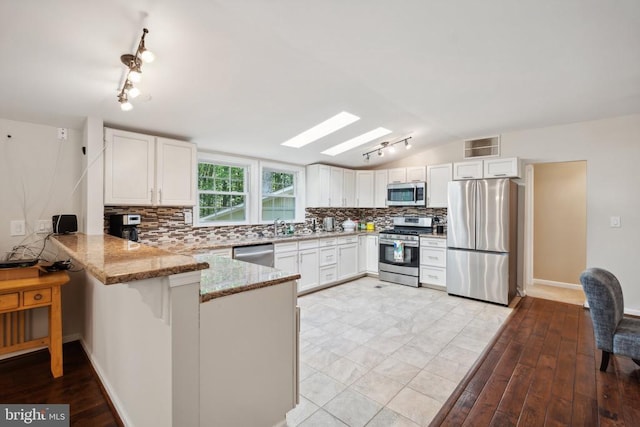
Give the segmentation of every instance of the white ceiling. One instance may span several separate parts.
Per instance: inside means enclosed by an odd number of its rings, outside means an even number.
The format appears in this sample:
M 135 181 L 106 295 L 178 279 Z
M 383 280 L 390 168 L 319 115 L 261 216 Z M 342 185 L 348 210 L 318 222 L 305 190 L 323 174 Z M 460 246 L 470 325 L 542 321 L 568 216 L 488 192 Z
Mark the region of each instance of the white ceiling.
M 64 127 L 81 128 L 85 116 L 101 117 L 109 125 L 187 138 L 205 149 L 304 164 L 319 162 L 355 167 L 364 167 L 362 153 L 375 145 L 375 141 L 335 157 L 320 154 L 324 149 L 382 125 L 394 132 L 376 142 L 411 137 L 417 149 L 453 140 L 485 136 L 510 131 L 640 112 L 640 0 L 490 0 L 486 1 L 398 0 L 224 0 L 220 1 L 100 0 L 0 0 L 0 117 Z M 147 47 L 157 55 L 156 61 L 143 67 L 142 96 L 133 101 L 135 109 L 124 113 L 115 99 L 126 69 L 118 58 L 136 47 L 144 26 L 148 28 Z M 360 121 L 301 149 L 279 146 L 282 142 L 344 110 L 362 117 Z

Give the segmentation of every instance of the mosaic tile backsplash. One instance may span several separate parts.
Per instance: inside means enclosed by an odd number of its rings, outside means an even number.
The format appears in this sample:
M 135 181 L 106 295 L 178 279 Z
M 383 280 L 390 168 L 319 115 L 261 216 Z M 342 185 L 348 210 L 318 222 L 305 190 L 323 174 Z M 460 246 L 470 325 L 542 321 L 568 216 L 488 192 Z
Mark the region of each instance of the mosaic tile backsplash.
M 142 224 L 138 227 L 140 242 L 148 245 L 178 243 L 188 243 L 192 244 L 223 241 L 246 238 L 254 238 L 261 235 L 273 235 L 273 225 L 212 226 L 208 227 L 195 227 L 184 223 L 185 212 L 192 212 L 192 208 L 178 207 L 150 207 L 104 206 L 104 230 L 108 233 L 109 216 L 113 214 L 131 213 L 140 214 Z M 376 230 L 380 230 L 392 227 L 392 218 L 396 216 L 411 215 L 422 215 L 438 217 L 441 225 L 446 225 L 447 208 L 390 207 L 386 208 L 307 208 L 305 214 L 305 222 L 293 224 L 296 232 L 312 231 L 314 219 L 318 231 L 322 231 L 322 220 L 326 217 L 334 217 L 336 225 L 340 225 L 347 219 L 374 222 Z

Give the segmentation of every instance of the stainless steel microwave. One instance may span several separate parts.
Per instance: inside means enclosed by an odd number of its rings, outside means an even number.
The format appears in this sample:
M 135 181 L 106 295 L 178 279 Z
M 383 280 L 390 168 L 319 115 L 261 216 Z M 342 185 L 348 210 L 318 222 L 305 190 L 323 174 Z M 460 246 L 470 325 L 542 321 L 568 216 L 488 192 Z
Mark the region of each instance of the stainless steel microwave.
M 387 189 L 387 206 L 426 206 L 426 182 L 412 182 L 410 183 L 400 183 L 388 184 Z

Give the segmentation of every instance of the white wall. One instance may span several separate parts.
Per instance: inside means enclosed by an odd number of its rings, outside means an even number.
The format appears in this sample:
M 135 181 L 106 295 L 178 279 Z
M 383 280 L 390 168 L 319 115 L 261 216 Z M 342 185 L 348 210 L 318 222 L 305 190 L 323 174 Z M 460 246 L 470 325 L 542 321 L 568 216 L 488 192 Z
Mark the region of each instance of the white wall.
M 503 157 L 519 156 L 527 163 L 555 162 L 579 160 L 587 160 L 587 267 L 601 267 L 609 270 L 617 276 L 622 286 L 627 310 L 640 314 L 640 288 L 637 284 L 637 243 L 640 238 L 640 168 L 638 164 L 640 157 L 640 114 L 544 128 L 503 133 L 501 152 Z M 399 161 L 385 164 L 384 168 L 462 161 L 462 141 L 455 141 L 448 144 L 421 151 Z M 609 228 L 609 217 L 614 215 L 622 218 L 622 228 Z
M 27 245 L 37 254 L 43 246 L 45 234 L 34 233 L 38 220 L 46 220 L 50 225 L 52 216 L 61 213 L 78 215 L 81 227 L 82 196 L 80 190 L 72 191 L 81 174 L 82 154 L 82 136 L 79 130 L 69 129 L 67 141 L 57 140 L 57 127 L 0 119 L 0 210 L 0 257 L 4 258 L 15 245 Z M 82 317 L 80 299 L 83 284 L 73 281 L 62 288 L 63 322 L 63 335 L 67 337 L 79 334 L 82 328 Z M 34 313 L 34 326 L 33 330 L 34 334 L 47 333 L 46 309 Z M 10 237 L 10 220 L 26 220 L 27 236 Z M 42 255 L 46 260 L 64 259 L 51 244 L 47 244 L 47 249 Z M 25 257 L 33 257 L 29 253 L 25 253 Z

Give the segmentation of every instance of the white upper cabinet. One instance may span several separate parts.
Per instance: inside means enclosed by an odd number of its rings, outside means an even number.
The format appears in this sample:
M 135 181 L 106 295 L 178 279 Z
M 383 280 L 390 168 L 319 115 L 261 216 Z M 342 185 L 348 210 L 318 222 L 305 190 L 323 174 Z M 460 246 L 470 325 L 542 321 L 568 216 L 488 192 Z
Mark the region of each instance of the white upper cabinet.
M 388 174 L 388 183 L 403 183 L 407 181 L 406 168 L 397 168 L 393 169 L 389 169 L 387 170 Z
M 375 170 L 374 183 L 374 207 L 378 208 L 382 208 L 386 207 L 387 187 L 389 182 L 388 179 L 388 170 Z
M 155 138 L 152 136 L 106 128 L 105 135 L 104 171 L 105 175 L 104 190 L 104 204 L 109 205 L 152 205 L 153 197 L 155 186 L 154 180 Z
M 438 208 L 448 206 L 447 196 L 448 190 L 448 184 L 452 179 L 452 164 L 450 163 L 444 164 L 427 166 L 427 207 Z
M 343 202 L 341 206 L 346 207 L 356 207 L 356 171 L 348 169 L 342 169 L 343 177 Z
M 406 182 L 423 182 L 427 181 L 426 176 L 426 171 L 424 166 L 417 166 L 413 167 L 406 167 Z
M 329 206 L 334 207 L 340 207 L 344 206 L 344 174 L 342 168 L 334 167 L 330 167 L 330 191 Z
M 153 205 L 176 206 L 193 206 L 196 202 L 196 174 L 197 166 L 196 145 L 186 142 L 106 128 L 105 133 L 105 163 L 104 204 L 109 205 L 127 205 L 136 206 Z
M 196 146 L 192 143 L 164 138 L 156 138 L 156 204 L 166 206 L 192 206 L 196 204 L 197 154 Z
M 491 178 L 512 177 L 521 178 L 521 162 L 519 158 L 496 158 L 494 159 L 490 159 L 484 160 L 484 178 Z
M 356 201 L 356 175 L 354 170 L 347 169 L 318 164 L 306 166 L 306 188 L 307 188 L 306 201 L 307 207 L 355 207 Z
M 478 160 L 454 163 L 453 180 L 493 178 L 501 178 L 505 177 L 516 178 L 521 178 L 521 162 L 519 158 L 491 158 L 493 159 Z
M 483 179 L 483 160 L 474 160 L 476 161 L 457 162 L 453 164 L 453 180 L 476 179 Z
M 306 201 L 307 207 L 330 207 L 331 187 L 331 167 L 327 165 L 315 164 L 306 167 Z
M 367 208 L 374 207 L 374 171 L 370 170 L 358 170 L 356 173 L 356 207 L 365 207 Z

